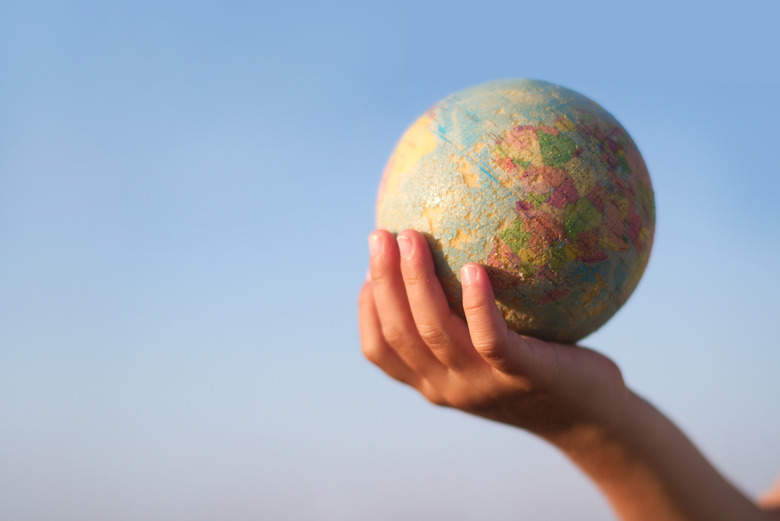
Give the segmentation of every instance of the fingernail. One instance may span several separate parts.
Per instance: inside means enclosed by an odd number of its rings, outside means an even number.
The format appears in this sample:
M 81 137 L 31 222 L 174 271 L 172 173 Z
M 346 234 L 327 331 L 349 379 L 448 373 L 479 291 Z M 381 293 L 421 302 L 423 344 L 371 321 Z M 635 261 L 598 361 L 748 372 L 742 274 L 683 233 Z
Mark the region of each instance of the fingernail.
M 479 269 L 474 264 L 468 264 L 463 266 L 461 270 L 461 279 L 463 284 L 471 284 L 475 282 L 478 276 Z
M 398 235 L 397 240 L 399 247 L 400 253 L 402 257 L 408 257 L 412 253 L 413 245 L 411 240 L 407 237 L 403 235 Z
M 381 251 L 381 246 L 379 238 L 377 234 L 371 234 L 369 237 L 369 252 L 371 257 L 378 255 Z

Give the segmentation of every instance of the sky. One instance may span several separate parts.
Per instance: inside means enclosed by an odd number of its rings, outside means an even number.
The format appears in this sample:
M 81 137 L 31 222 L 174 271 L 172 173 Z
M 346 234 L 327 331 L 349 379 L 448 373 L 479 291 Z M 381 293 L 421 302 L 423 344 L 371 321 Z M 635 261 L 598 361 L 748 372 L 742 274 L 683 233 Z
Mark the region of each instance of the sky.
M 559 83 L 589 96 L 610 111 L 629 131 L 646 160 L 656 193 L 657 229 L 651 261 L 635 294 L 607 325 L 581 342 L 615 359 L 629 385 L 673 419 L 730 480 L 754 497 L 779 474 L 780 275 L 775 262 L 780 253 L 779 95 L 777 8 L 770 2 L 711 3 L 671 2 L 300 2 L 9 1 L 0 6 L 0 518 L 17 520 L 312 520 L 479 519 L 614 520 L 606 502 L 561 454 L 525 432 L 432 406 L 361 358 L 355 301 L 367 267 L 367 236 L 373 228 L 375 197 L 383 167 L 404 129 L 435 102 L 463 88 L 498 78 L 527 77 Z

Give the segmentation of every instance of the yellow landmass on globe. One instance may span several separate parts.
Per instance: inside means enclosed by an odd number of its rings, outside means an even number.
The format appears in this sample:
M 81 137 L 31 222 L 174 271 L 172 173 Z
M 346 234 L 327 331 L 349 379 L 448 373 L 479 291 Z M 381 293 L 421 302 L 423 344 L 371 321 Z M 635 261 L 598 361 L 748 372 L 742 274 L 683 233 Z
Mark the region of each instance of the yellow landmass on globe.
M 391 185 L 399 173 L 404 173 L 410 171 L 420 160 L 424 156 L 434 150 L 436 146 L 436 142 L 434 134 L 430 130 L 430 125 L 433 120 L 433 115 L 429 112 L 422 116 L 408 129 L 403 138 L 393 153 L 389 161 L 385 171 L 385 179 L 388 185 Z

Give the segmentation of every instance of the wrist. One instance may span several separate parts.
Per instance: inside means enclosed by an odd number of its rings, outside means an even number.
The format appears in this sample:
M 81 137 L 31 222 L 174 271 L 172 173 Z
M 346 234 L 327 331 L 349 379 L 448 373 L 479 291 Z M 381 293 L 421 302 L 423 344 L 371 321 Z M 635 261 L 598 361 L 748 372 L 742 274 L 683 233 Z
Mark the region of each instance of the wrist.
M 551 436 L 547 439 L 591 477 L 597 481 L 609 480 L 616 476 L 624 476 L 636 462 L 644 458 L 641 441 L 643 437 L 644 421 L 642 410 L 645 403 L 642 399 L 625 387 L 624 392 L 615 394 L 614 398 L 604 403 L 593 411 L 586 420 L 574 424 L 567 430 Z
M 639 428 L 642 421 L 638 413 L 641 409 L 642 400 L 627 387 L 618 371 L 617 376 L 610 378 L 603 378 L 600 385 L 586 393 L 587 399 L 579 399 L 580 403 L 569 416 L 571 420 L 567 428 L 549 433 L 539 433 L 542 437 L 555 446 L 570 458 L 576 462 L 586 456 L 590 459 L 593 454 L 599 454 L 608 449 L 613 451 L 618 447 L 628 446 L 631 439 L 635 437 L 634 429 Z
M 581 424 L 552 442 L 584 472 L 590 477 L 606 496 L 621 519 L 632 520 L 734 520 L 766 520 L 767 513 L 761 511 L 717 472 L 679 429 L 649 403 L 628 389 L 624 401 L 615 404 L 611 412 L 600 417 L 595 421 Z

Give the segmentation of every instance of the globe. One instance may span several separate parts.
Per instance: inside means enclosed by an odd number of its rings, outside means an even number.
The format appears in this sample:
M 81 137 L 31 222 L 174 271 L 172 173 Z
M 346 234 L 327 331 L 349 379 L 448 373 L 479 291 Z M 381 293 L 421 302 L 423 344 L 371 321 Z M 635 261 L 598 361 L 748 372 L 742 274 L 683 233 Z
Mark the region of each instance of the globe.
M 654 195 L 646 165 L 631 137 L 615 118 L 595 102 L 570 89 L 543 81 L 517 79 L 488 82 L 453 94 L 432 107 L 411 125 L 393 151 L 382 177 L 377 202 L 377 226 L 395 233 L 407 228 L 423 232 L 430 245 L 437 274 L 452 309 L 463 316 L 459 269 L 465 264 L 473 261 L 486 267 L 497 303 L 509 327 L 519 333 L 562 343 L 574 343 L 604 325 L 626 301 L 636 287 L 647 265 L 654 236 L 655 218 Z

